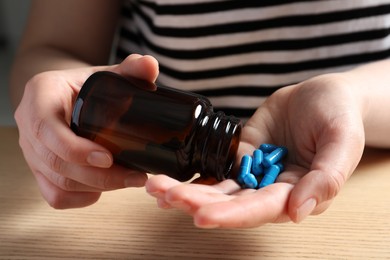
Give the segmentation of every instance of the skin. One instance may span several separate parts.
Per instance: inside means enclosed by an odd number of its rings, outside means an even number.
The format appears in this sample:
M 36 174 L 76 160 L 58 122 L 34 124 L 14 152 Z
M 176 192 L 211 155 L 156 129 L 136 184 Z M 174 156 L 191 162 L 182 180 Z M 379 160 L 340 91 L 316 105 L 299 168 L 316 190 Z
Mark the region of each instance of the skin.
M 237 160 L 245 154 L 250 154 L 262 143 L 272 143 L 284 145 L 289 149 L 285 172 L 281 174 L 276 183 L 260 190 L 242 189 L 231 179 L 212 185 L 189 183 L 181 183 L 166 176 L 158 175 L 147 180 L 146 174 L 125 169 L 112 164 L 112 156 L 105 148 L 77 136 L 68 128 L 73 103 L 82 84 L 94 71 L 109 70 L 124 76 L 133 76 L 152 81 L 158 77 L 158 62 L 151 56 L 131 55 L 119 65 L 106 66 L 115 29 L 115 22 L 118 16 L 120 2 L 96 0 L 93 5 L 86 1 L 70 1 L 38 0 L 32 2 L 32 12 L 11 74 L 11 92 L 16 109 L 15 117 L 20 133 L 20 145 L 45 200 L 54 208 L 67 208 L 82 207 L 95 203 L 103 191 L 129 187 L 146 185 L 147 192 L 156 198 L 159 206 L 163 208 L 179 208 L 193 217 L 196 226 L 204 228 L 242 228 L 259 226 L 269 222 L 301 221 L 311 214 L 318 214 L 327 209 L 333 199 L 353 172 L 361 158 L 365 145 L 390 148 L 390 120 L 388 116 L 390 92 L 390 61 L 384 60 L 361 66 L 349 71 L 319 76 L 281 89 L 270 96 L 249 120 L 243 129 Z
M 147 191 L 156 198 L 161 208 L 179 208 L 193 217 L 196 226 L 204 228 L 245 228 L 259 226 L 270 222 L 274 223 L 292 221 L 299 223 L 310 214 L 319 214 L 328 208 L 331 202 L 354 171 L 361 158 L 365 145 L 389 148 L 390 138 L 386 133 L 390 130 L 390 120 L 383 111 L 387 111 L 390 107 L 387 101 L 390 93 L 388 86 L 389 80 L 386 70 L 390 66 L 390 61 L 380 61 L 344 73 L 330 74 L 316 77 L 296 85 L 286 87 L 273 94 L 256 112 L 244 127 L 237 160 L 245 154 L 251 154 L 262 143 L 285 144 L 289 150 L 285 172 L 278 177 L 277 183 L 258 190 L 247 189 L 243 191 L 234 181 L 229 180 L 210 186 L 196 184 L 180 183 L 165 176 L 156 176 L 149 179 L 146 184 Z
M 143 186 L 146 180 L 146 174 L 125 169 L 112 164 L 112 155 L 104 148 L 74 135 L 69 128 L 70 117 L 74 101 L 84 81 L 94 72 L 100 70 L 108 70 L 125 76 L 133 76 L 154 82 L 158 74 L 158 65 L 156 60 L 151 56 L 131 55 L 119 65 L 109 66 L 100 66 L 107 63 L 120 6 L 120 1 L 95 0 L 94 2 L 73 0 L 62 1 L 38 0 L 31 3 L 31 10 L 26 29 L 12 68 L 10 89 L 12 100 L 16 107 L 15 118 L 20 134 L 19 142 L 27 162 L 36 179 L 43 197 L 53 207 L 59 209 L 82 207 L 95 203 L 103 191 L 129 187 Z

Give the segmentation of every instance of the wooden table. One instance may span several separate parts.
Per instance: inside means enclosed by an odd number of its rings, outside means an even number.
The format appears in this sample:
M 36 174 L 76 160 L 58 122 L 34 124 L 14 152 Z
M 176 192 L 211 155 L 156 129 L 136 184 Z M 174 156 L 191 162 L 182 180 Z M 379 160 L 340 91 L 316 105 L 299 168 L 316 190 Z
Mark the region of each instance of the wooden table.
M 60 258 L 73 259 L 230 259 L 390 259 L 390 151 L 376 150 L 367 150 L 361 163 L 356 171 L 328 210 L 320 216 L 311 217 L 300 224 L 270 224 L 254 229 L 226 230 L 205 230 L 194 228 L 191 218 L 176 210 L 162 210 L 157 207 L 154 200 L 146 194 L 143 188 L 133 188 L 104 193 L 99 202 L 87 208 L 66 210 L 56 210 L 49 207 L 41 197 L 34 179 L 25 163 L 18 145 L 18 134 L 16 129 L 2 127 L 0 134 L 0 259 L 56 259 Z

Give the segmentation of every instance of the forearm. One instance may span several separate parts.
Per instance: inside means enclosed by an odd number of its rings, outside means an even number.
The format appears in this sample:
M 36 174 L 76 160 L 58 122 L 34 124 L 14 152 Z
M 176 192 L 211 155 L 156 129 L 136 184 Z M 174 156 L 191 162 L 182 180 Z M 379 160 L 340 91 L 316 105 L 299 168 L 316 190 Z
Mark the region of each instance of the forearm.
M 10 92 L 12 97 L 12 101 L 15 106 L 18 104 L 24 91 L 24 86 L 29 79 L 36 74 L 44 71 L 53 70 L 74 68 L 87 65 L 100 65 L 107 64 L 120 12 L 121 4 L 122 0 L 111 1 L 103 0 L 86 1 L 70 0 L 65 1 L 57 0 L 33 0 L 31 4 L 30 14 L 27 21 L 26 26 L 13 67 L 11 74 Z
M 357 89 L 356 93 L 360 101 L 362 110 L 363 122 L 365 130 L 366 145 L 378 147 L 389 148 L 390 146 L 390 117 L 389 113 L 390 109 L 390 60 L 384 60 L 359 67 L 346 73 L 347 76 L 353 80 L 353 83 Z

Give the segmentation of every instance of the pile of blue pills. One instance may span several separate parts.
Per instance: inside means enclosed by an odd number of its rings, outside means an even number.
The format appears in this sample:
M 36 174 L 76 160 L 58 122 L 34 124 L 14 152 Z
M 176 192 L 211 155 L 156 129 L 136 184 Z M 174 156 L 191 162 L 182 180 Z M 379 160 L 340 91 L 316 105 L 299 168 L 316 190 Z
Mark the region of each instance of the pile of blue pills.
M 248 155 L 244 155 L 241 160 L 240 167 L 237 178 L 238 183 L 244 188 L 259 189 L 274 183 L 278 175 L 284 170 L 284 166 L 281 161 L 287 154 L 287 148 L 283 146 L 278 146 L 271 144 L 261 144 L 259 148 L 254 151 L 252 156 Z

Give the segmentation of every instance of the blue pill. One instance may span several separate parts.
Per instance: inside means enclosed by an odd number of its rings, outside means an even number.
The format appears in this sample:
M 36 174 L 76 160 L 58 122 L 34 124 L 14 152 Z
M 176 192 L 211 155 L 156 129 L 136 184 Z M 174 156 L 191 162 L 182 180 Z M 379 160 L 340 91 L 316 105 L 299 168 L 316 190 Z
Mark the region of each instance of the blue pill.
M 244 183 L 243 176 L 245 175 L 238 174 L 237 178 L 237 182 L 242 185 L 244 185 Z
M 285 147 L 279 147 L 277 148 L 266 156 L 265 156 L 263 160 L 263 164 L 265 167 L 269 167 L 274 164 L 280 161 L 287 153 L 287 148 Z
M 280 170 L 279 166 L 275 164 L 276 165 L 272 165 L 264 170 L 265 172 L 263 177 L 259 185 L 259 188 L 262 188 L 274 183 L 276 179 L 280 172 Z
M 283 163 L 279 162 L 275 164 L 275 165 L 279 166 L 280 170 L 280 173 L 284 171 L 285 168 Z
M 241 160 L 240 166 L 238 174 L 238 176 L 237 180 L 242 184 L 243 184 L 243 177 L 248 174 L 250 173 L 252 166 L 252 157 L 248 155 L 244 155 Z
M 252 157 L 249 155 L 244 155 L 241 160 L 240 167 L 240 172 L 242 172 L 249 173 L 251 169 L 252 165 Z
M 264 143 L 260 145 L 259 149 L 263 151 L 263 153 L 270 153 L 274 151 L 274 150 L 278 148 L 278 146 L 276 145 L 265 143 Z
M 263 152 L 259 149 L 258 149 L 253 152 L 253 156 L 251 172 L 256 176 L 259 176 L 263 171 L 262 160 L 263 162 Z
M 251 188 L 253 189 L 257 187 L 258 186 L 258 182 L 256 178 L 253 174 L 250 173 L 243 176 L 243 183 L 246 188 Z

